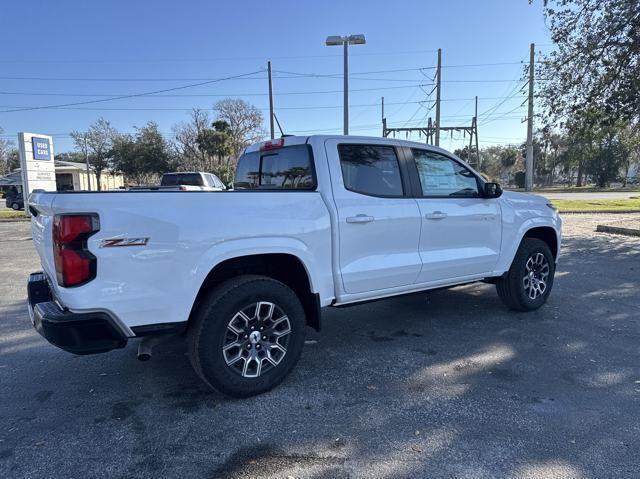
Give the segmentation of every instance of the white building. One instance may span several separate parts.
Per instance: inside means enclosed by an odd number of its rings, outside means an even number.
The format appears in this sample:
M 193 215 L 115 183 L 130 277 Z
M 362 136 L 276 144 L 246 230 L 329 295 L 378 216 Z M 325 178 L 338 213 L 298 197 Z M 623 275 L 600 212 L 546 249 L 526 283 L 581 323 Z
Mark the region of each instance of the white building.
M 55 160 L 56 188 L 59 191 L 74 191 L 87 190 L 87 177 L 86 164 L 59 160 Z M 22 192 L 22 180 L 20 169 L 11 173 L 0 178 L 0 191 L 13 194 L 17 191 Z M 125 185 L 123 176 L 119 173 L 115 173 L 109 170 L 103 170 L 100 181 L 102 190 L 123 189 Z M 97 184 L 94 170 L 92 168 L 89 176 L 90 188 L 93 192 L 97 190 Z

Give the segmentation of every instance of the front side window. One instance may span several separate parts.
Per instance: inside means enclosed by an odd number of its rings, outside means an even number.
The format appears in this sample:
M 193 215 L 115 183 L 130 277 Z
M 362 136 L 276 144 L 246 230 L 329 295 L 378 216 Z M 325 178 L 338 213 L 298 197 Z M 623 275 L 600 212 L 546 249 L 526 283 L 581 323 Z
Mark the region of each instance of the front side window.
M 338 149 L 345 188 L 355 192 L 373 196 L 394 197 L 403 196 L 403 189 L 398 159 L 394 148 L 390 146 L 355 144 L 340 144 Z
M 452 159 L 440 154 L 426 150 L 412 149 L 418 172 L 423 196 L 440 197 L 479 197 L 477 180 L 475 175 L 471 171 Z
M 234 184 L 235 189 L 295 190 L 310 190 L 315 188 L 310 150 L 308 145 L 294 145 L 275 150 L 260 152 L 253 152 L 245 154 L 240 158 L 237 166 Z

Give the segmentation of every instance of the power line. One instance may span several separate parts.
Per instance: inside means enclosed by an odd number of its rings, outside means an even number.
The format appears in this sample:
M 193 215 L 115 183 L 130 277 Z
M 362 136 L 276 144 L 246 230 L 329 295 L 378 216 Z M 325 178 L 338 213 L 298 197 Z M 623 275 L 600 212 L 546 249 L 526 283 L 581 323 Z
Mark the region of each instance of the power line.
M 98 108 L 68 107 L 64 107 L 49 107 L 50 109 L 61 110 L 99 111 L 191 111 L 195 107 L 173 108 L 151 107 L 104 107 Z M 320 109 L 332 109 L 343 108 L 343 105 L 303 105 L 305 106 L 287 107 L 279 107 L 278 110 L 297 110 Z M 32 107 L 24 106 L 14 106 L 2 105 L 0 108 L 19 109 L 27 109 Z M 362 104 L 350 105 L 351 108 L 367 108 L 376 104 L 371 104 Z M 388 105 L 402 105 L 407 104 L 404 102 L 393 102 Z M 410 104 L 419 104 L 424 103 L 421 101 L 415 101 Z M 268 108 L 258 108 L 259 110 L 268 111 Z
M 324 54 L 319 55 L 259 56 L 246 56 L 195 58 L 188 59 L 182 58 L 148 59 L 150 58 L 128 59 L 41 59 L 35 60 L 20 58 L 22 59 L 0 59 L 1 63 L 87 63 L 96 64 L 104 63 L 108 64 L 117 63 L 169 63 L 212 62 L 238 60 L 255 60 L 264 61 L 268 59 L 274 60 L 281 59 L 297 59 L 342 57 L 342 54 Z M 437 50 L 407 50 L 403 51 L 381 52 L 363 52 L 349 55 L 354 57 L 373 56 L 383 56 L 413 54 L 432 53 Z
M 0 80 L 40 81 L 76 81 L 89 82 L 93 81 L 100 82 L 151 82 L 190 81 L 197 82 L 214 80 L 213 78 L 203 77 L 167 77 L 163 78 L 155 77 L 52 77 L 30 76 L 0 76 Z M 342 78 L 342 74 L 337 73 L 333 74 L 324 74 L 293 72 L 277 70 L 273 72 L 291 76 L 282 76 L 276 77 L 283 79 L 305 77 L 311 77 Z M 351 75 L 366 75 L 373 74 L 397 72 L 419 71 L 423 69 L 419 68 L 383 70 L 364 72 L 352 72 Z M 417 80 L 399 79 L 376 79 L 382 81 L 415 81 Z M 265 80 L 267 77 L 255 77 L 253 78 L 243 78 L 246 80 Z M 256 72 L 261 73 L 262 71 Z
M 68 93 L 50 92 L 0 91 L 0 95 L 33 96 L 49 96 L 72 97 L 108 97 L 126 95 L 123 93 Z M 268 93 L 234 93 L 212 94 L 154 94 L 153 98 L 169 98 L 192 97 L 230 97 L 237 96 L 241 97 L 248 96 L 268 96 Z M 419 84 L 415 85 L 408 85 L 392 86 L 350 89 L 350 92 L 379 91 L 383 90 L 404 89 L 425 86 L 424 84 Z M 278 96 L 301 95 L 317 94 L 342 93 L 343 90 L 319 90 L 315 91 L 285 92 L 278 92 Z
M 165 89 L 139 93 L 119 96 L 115 97 L 71 103 L 57 105 L 53 105 L 30 107 L 0 111 L 0 113 L 5 113 L 23 111 L 56 108 L 67 107 L 79 105 L 97 103 L 123 99 L 152 95 L 156 93 L 162 93 L 184 89 L 211 84 L 227 80 L 243 78 L 261 72 L 257 71 L 258 72 L 253 72 L 236 75 L 187 85 Z

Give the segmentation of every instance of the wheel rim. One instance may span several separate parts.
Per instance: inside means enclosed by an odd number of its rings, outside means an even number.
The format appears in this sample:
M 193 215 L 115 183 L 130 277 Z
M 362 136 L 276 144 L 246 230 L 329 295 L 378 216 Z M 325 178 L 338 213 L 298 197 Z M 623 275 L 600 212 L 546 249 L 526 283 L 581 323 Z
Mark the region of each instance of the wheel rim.
M 530 255 L 525 264 L 525 273 L 523 279 L 523 285 L 525 293 L 529 299 L 534 300 L 544 294 L 547 289 L 548 280 L 550 269 L 548 260 L 543 253 L 538 252 Z
M 280 307 L 271 302 L 261 301 L 250 305 L 237 312 L 228 323 L 222 351 L 226 364 L 235 372 L 243 377 L 250 378 L 256 378 L 279 365 L 286 355 L 291 333 L 291 325 L 288 317 Z

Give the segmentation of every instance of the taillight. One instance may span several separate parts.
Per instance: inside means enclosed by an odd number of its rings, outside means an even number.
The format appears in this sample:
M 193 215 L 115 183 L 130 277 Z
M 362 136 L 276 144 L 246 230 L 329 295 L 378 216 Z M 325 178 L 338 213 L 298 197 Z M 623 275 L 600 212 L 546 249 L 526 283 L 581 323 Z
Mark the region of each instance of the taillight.
M 280 138 L 278 139 L 274 139 L 263 142 L 260 146 L 260 151 L 267 151 L 277 149 L 284 147 L 284 138 Z
M 55 216 L 53 226 L 54 257 L 58 284 L 64 287 L 78 286 L 96 278 L 96 258 L 87 249 L 87 239 L 99 230 L 99 219 L 97 214 L 66 214 Z

